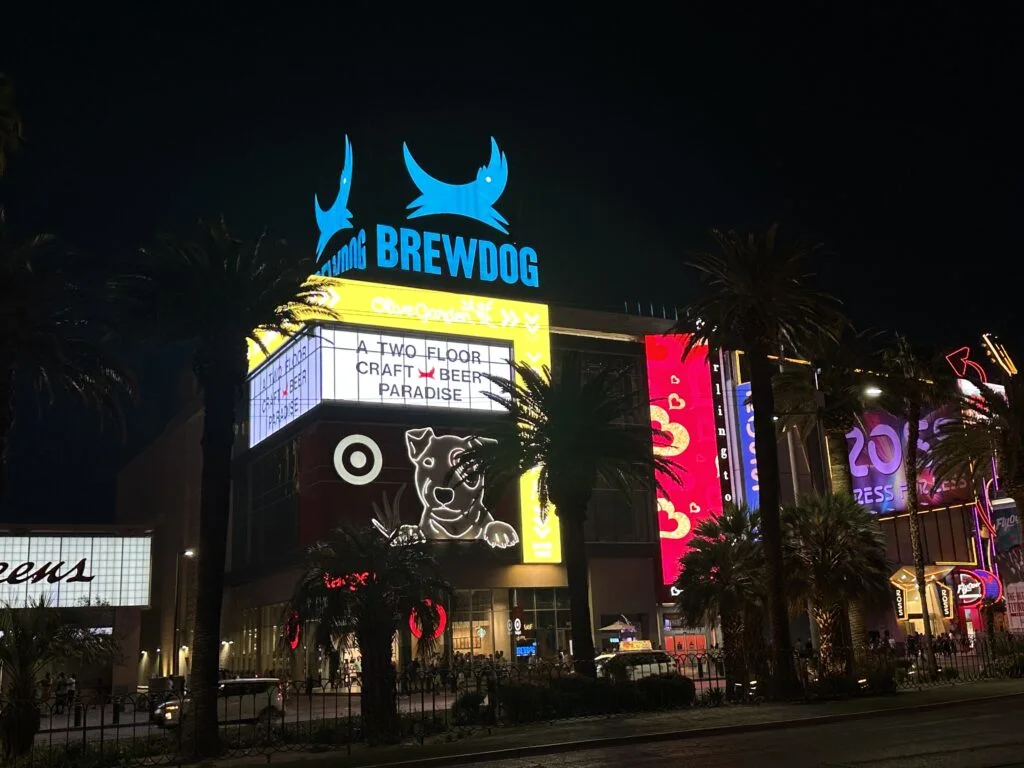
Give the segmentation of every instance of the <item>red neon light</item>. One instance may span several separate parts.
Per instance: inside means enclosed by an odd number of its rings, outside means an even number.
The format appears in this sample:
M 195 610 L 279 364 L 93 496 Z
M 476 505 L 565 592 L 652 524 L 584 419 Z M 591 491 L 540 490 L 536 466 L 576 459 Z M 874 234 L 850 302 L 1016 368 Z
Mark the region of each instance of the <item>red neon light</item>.
M 970 368 L 976 372 L 979 377 L 981 383 L 987 383 L 987 375 L 983 367 L 976 362 L 969 359 L 970 349 L 968 346 L 964 346 L 946 355 L 946 359 L 958 377 L 965 378 L 967 369 Z
M 446 611 L 443 605 L 439 603 L 435 605 L 438 613 L 438 626 L 434 634 L 434 639 L 439 639 L 444 633 L 447 623 L 447 616 Z M 417 619 L 415 611 L 410 613 L 409 626 L 412 633 L 416 638 L 422 638 L 422 630 Z M 428 606 L 434 603 L 429 599 L 425 599 L 424 604 Z
M 301 624 L 298 612 L 293 611 L 285 628 L 285 637 L 291 649 L 296 650 L 299 644 L 301 631 Z
M 323 580 L 324 584 L 327 589 L 340 589 L 348 587 L 349 591 L 355 592 L 361 587 L 365 587 L 370 579 L 370 575 L 367 571 L 362 573 L 352 573 L 342 576 L 335 577 L 328 573 L 323 574 Z
M 679 560 L 690 548 L 689 542 L 700 523 L 723 511 L 722 490 L 718 472 L 718 450 L 711 376 L 706 345 L 699 345 L 683 360 L 687 336 L 652 335 L 645 338 L 651 419 L 652 427 L 659 431 L 654 439 L 653 452 L 673 462 L 678 471 L 678 478 L 660 476 L 657 502 L 663 585 L 672 585 L 680 571 Z

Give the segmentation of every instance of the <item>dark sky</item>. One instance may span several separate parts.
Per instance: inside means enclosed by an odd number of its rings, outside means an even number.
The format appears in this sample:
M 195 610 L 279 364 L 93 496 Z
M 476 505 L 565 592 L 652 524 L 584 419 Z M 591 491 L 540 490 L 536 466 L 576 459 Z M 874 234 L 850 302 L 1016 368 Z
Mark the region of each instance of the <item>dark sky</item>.
M 509 159 L 510 181 L 501 205 L 516 237 L 537 247 L 545 300 L 614 307 L 627 298 L 676 302 L 688 297 L 694 278 L 682 267 L 686 250 L 707 245 L 709 228 L 761 229 L 777 219 L 787 234 L 812 233 L 832 248 L 819 271 L 859 325 L 901 329 L 926 342 L 970 343 L 983 330 L 998 331 L 1013 350 L 1020 252 L 1019 222 L 1024 193 L 1021 130 L 1022 19 L 1012 2 L 900 4 L 787 4 L 787 11 L 708 4 L 714 11 L 666 6 L 583 6 L 581 15 L 552 15 L 555 4 L 498 4 L 494 10 L 407 12 L 386 4 L 278 4 L 270 15 L 251 3 L 232 12 L 179 3 L 173 15 L 128 6 L 116 13 L 18 8 L 0 33 L 0 68 L 15 77 L 29 139 L 0 188 L 14 230 L 57 232 L 102 270 L 160 231 L 180 231 L 199 216 L 223 213 L 242 234 L 267 228 L 306 250 L 315 244 L 312 195 L 334 196 L 346 132 L 356 147 L 355 185 L 404 207 L 409 190 L 369 176 L 373 168 L 398 167 L 401 141 L 409 140 L 422 164 L 469 178 L 487 157 L 487 136 L 495 135 Z M 7 517 L 42 521 L 112 517 L 114 475 L 123 458 L 154 434 L 174 406 L 168 382 L 179 357 L 168 351 L 128 348 L 144 388 L 127 445 L 66 405 L 41 414 L 21 405 Z

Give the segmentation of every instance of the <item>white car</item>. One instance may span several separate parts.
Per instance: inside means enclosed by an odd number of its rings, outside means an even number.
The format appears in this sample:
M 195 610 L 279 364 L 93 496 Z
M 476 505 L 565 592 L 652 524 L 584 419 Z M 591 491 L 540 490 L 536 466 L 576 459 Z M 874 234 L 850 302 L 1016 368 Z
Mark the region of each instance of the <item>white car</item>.
M 250 678 L 220 681 L 218 692 L 218 722 L 223 723 L 252 722 L 281 722 L 285 716 L 284 697 L 280 679 L 275 678 Z M 161 727 L 175 727 L 188 718 L 192 708 L 192 698 L 188 694 L 181 700 L 171 700 L 159 705 L 154 712 L 154 718 Z
M 674 657 L 662 650 L 638 650 L 603 654 L 595 658 L 597 677 L 609 679 L 616 682 L 625 682 L 663 675 L 677 674 L 678 670 Z

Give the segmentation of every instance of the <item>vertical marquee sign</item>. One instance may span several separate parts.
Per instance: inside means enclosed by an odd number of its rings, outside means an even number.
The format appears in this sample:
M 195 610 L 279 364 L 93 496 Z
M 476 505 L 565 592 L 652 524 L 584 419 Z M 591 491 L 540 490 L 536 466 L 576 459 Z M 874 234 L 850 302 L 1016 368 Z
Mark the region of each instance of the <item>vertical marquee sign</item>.
M 721 353 L 713 350 L 709 355 L 712 386 L 712 395 L 717 447 L 716 458 L 721 490 L 721 496 L 725 503 L 734 502 L 730 464 L 726 409 L 723 383 Z
M 663 474 L 658 479 L 661 487 L 657 492 L 658 522 L 663 584 L 672 586 L 680 571 L 679 559 L 687 552 L 696 526 L 722 512 L 722 491 L 717 468 L 718 446 L 715 403 L 706 345 L 697 345 L 682 359 L 688 336 L 651 335 L 645 339 L 651 422 L 656 432 L 653 448 L 654 453 L 670 461 L 676 470 L 674 478 Z

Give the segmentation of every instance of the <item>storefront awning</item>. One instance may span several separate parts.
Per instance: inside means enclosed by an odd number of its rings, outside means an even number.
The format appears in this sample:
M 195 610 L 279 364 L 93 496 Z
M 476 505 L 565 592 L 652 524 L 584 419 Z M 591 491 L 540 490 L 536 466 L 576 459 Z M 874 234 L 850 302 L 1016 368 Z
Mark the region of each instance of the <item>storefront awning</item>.
M 916 574 L 914 566 L 901 566 L 890 578 L 890 582 L 895 586 L 906 589 L 911 588 L 916 588 Z M 954 570 L 954 566 L 924 565 L 926 583 L 935 583 L 940 582 Z

